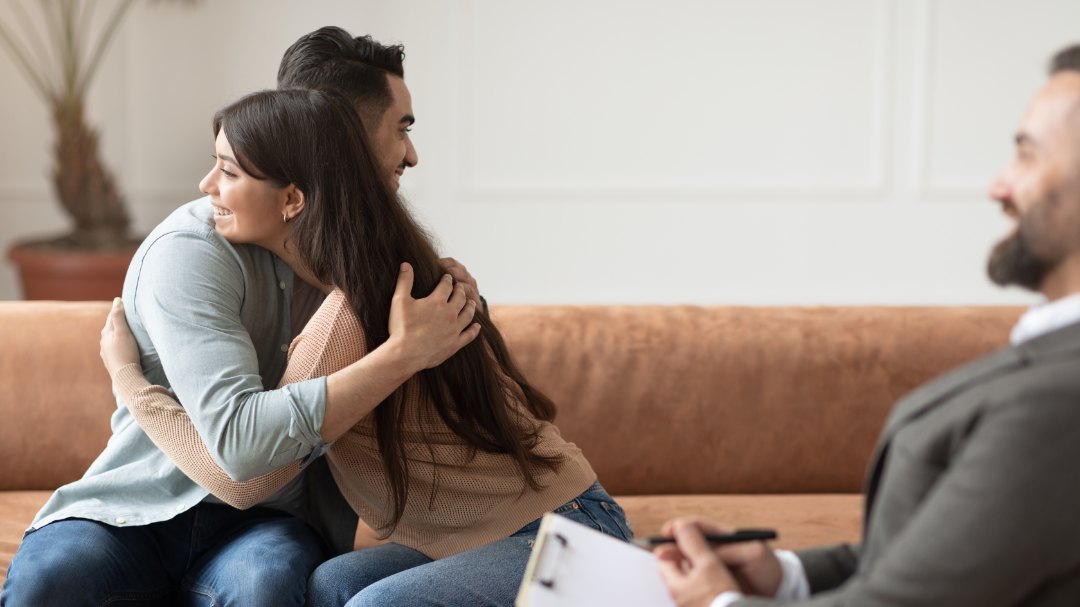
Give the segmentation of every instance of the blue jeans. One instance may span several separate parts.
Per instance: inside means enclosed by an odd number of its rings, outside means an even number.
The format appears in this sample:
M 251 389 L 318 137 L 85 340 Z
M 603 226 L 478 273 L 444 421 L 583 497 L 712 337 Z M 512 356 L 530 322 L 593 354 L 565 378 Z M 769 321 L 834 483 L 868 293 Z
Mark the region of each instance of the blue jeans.
M 11 564 L 0 597 L 2 607 L 137 605 L 223 606 L 228 605 L 303 605 L 308 576 L 327 555 L 322 540 L 303 520 L 265 507 L 242 511 L 224 505 L 202 504 L 170 520 L 143 526 L 118 527 L 83 519 L 63 519 L 26 534 Z
M 349 553 L 330 560 L 318 567 L 309 580 L 308 605 L 312 607 L 363 607 L 392 605 L 396 607 L 430 607 L 479 606 L 508 607 L 513 606 L 540 523 L 539 518 L 507 538 L 444 559 L 434 560 L 411 548 L 392 543 Z M 554 511 L 558 514 L 618 538 L 632 540 L 632 534 L 622 509 L 597 482 L 575 499 Z

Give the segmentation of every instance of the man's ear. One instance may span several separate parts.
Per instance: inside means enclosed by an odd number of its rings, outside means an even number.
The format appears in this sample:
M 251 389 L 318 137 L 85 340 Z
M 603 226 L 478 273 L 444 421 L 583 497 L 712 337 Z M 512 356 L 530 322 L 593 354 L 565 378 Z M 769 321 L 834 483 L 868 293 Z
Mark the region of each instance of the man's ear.
M 284 203 L 284 211 L 290 219 L 294 218 L 304 210 L 305 206 L 306 198 L 303 192 L 294 184 L 289 184 L 284 191 L 285 200 Z

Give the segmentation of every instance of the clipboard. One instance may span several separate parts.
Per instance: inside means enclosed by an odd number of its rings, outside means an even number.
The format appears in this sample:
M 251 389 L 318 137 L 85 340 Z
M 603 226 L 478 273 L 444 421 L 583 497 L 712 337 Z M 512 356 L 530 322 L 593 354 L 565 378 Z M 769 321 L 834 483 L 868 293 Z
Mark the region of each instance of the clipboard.
M 607 605 L 654 607 L 675 607 L 660 576 L 656 559 L 651 552 L 605 534 L 561 516 L 549 513 L 543 517 L 516 601 L 515 607 L 563 607 Z

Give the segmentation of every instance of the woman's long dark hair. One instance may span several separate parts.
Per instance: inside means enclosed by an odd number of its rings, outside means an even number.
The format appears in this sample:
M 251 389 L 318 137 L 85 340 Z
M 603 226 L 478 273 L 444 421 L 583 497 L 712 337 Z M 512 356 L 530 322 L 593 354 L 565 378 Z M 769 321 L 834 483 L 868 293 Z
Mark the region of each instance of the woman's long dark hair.
M 428 296 L 444 274 L 433 245 L 377 170 L 361 123 L 352 106 L 336 93 L 310 90 L 278 90 L 253 93 L 221 110 L 214 118 L 215 138 L 222 128 L 242 169 L 257 179 L 268 179 L 280 186 L 295 184 L 305 195 L 305 208 L 295 219 L 291 244 L 319 281 L 339 287 L 362 323 L 369 352 L 387 340 L 390 308 L 401 262 L 408 261 L 414 269 L 413 297 Z M 520 387 L 528 413 L 540 420 L 551 421 L 555 415 L 555 404 L 530 385 L 512 361 L 500 333 L 482 310 L 474 317 L 481 327 L 479 337 L 439 366 L 421 372 L 421 383 L 444 423 L 475 450 L 510 455 L 530 488 L 539 489 L 538 467 L 556 470 L 562 458 L 537 454 L 538 428 L 512 406 L 509 387 L 500 379 L 499 370 Z M 402 439 L 406 386 L 401 387 L 374 410 L 378 444 L 388 478 L 393 509 L 388 535 L 402 517 L 409 489 Z

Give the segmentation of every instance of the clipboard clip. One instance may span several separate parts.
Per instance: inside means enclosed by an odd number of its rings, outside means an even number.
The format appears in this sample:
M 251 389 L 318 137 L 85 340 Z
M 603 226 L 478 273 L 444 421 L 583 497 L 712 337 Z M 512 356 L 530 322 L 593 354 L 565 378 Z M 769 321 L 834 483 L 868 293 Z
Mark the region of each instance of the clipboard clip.
M 538 565 L 534 571 L 532 580 L 544 587 L 550 589 L 554 588 L 555 583 L 554 576 L 555 571 L 559 562 L 559 553 L 551 552 L 550 545 L 554 542 L 545 542 L 541 548 L 541 552 L 538 558 Z M 552 534 L 558 544 L 558 551 L 565 550 L 568 546 L 568 539 L 562 534 L 557 532 Z M 551 564 L 547 569 L 547 575 L 542 575 L 542 569 L 546 564 Z

